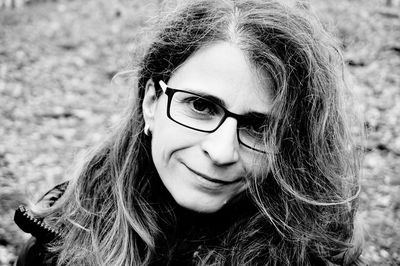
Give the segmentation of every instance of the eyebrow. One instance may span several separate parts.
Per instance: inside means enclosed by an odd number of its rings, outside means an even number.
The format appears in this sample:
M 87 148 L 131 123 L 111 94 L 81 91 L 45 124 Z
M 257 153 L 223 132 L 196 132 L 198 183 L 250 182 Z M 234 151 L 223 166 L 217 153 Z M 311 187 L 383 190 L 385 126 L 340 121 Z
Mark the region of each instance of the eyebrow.
M 228 110 L 226 103 L 221 99 L 215 96 L 208 94 L 195 90 L 187 88 L 184 89 L 184 90 L 198 95 L 207 100 L 217 104 L 223 107 Z M 240 116 L 244 118 L 257 119 L 266 119 L 264 118 L 270 119 L 271 115 L 268 113 L 263 113 L 255 111 L 250 111 L 243 114 L 235 114 Z

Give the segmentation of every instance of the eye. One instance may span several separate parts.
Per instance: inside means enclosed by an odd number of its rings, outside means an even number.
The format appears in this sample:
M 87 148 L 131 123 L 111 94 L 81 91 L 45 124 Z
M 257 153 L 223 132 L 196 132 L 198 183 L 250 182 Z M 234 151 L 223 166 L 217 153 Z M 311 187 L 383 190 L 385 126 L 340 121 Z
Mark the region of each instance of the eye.
M 264 133 L 265 129 L 267 126 L 265 118 L 249 118 L 242 122 L 242 123 L 240 127 L 241 134 L 253 139 L 263 139 L 264 137 Z
M 263 133 L 266 126 L 265 121 L 266 123 L 265 119 L 251 119 L 248 124 L 243 125 L 249 130 L 256 133 Z
M 186 101 L 195 112 L 202 114 L 213 115 L 218 113 L 218 109 L 216 105 L 213 103 L 207 100 L 200 97 L 189 97 L 191 98 L 187 98 Z
M 266 124 L 265 126 L 264 121 L 260 121 L 262 122 L 257 122 L 252 124 L 251 126 L 251 130 L 258 133 L 262 134 L 264 131 L 266 127 Z
M 248 135 L 249 133 L 249 135 L 254 137 L 255 138 L 263 138 L 264 134 L 264 127 L 251 127 L 249 128 L 250 127 L 246 128 L 247 132 Z
M 199 98 L 193 101 L 192 102 L 193 107 L 196 111 L 203 112 L 207 111 L 212 110 L 212 107 L 210 103 L 209 102 Z

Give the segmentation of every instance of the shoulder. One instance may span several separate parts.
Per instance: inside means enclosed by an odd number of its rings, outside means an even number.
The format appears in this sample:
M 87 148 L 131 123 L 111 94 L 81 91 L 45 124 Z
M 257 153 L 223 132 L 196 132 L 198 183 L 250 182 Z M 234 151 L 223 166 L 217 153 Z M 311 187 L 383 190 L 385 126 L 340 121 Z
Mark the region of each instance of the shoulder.
M 48 252 L 45 244 L 40 241 L 34 237 L 31 237 L 24 245 L 20 251 L 16 263 L 15 261 L 15 266 L 37 266 L 35 265 L 51 266 L 56 265 L 57 257 L 51 256 Z
M 48 257 L 46 247 L 49 243 L 61 237 L 61 236 L 57 230 L 47 225 L 43 219 L 34 217 L 26 206 L 22 205 L 15 211 L 14 220 L 15 222 L 21 230 L 32 235 L 32 236 L 25 244 L 19 254 L 16 266 L 39 265 L 52 265 L 56 263 L 49 258 Z M 64 193 L 68 185 L 67 181 L 56 186 L 43 195 L 36 204 L 42 207 L 51 207 Z

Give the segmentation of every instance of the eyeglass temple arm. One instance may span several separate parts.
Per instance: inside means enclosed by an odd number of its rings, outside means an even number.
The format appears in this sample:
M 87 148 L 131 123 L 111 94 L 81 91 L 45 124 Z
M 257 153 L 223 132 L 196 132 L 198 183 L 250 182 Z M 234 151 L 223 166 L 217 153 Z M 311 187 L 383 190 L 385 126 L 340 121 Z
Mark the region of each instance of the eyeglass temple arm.
M 164 93 L 166 92 L 167 88 L 167 86 L 164 81 L 160 80 L 159 83 L 160 86 Z

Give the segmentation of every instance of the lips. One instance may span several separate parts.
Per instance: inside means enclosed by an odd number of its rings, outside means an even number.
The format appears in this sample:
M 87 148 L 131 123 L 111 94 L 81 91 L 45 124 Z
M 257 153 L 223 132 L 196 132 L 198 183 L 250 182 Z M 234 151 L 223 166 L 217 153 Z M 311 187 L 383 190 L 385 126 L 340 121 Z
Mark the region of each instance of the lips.
M 190 171 L 199 176 L 211 182 L 223 185 L 230 185 L 242 181 L 242 178 L 239 178 L 232 181 L 227 181 L 219 179 L 212 178 L 206 175 L 196 171 L 192 169 L 186 165 L 184 164 Z

